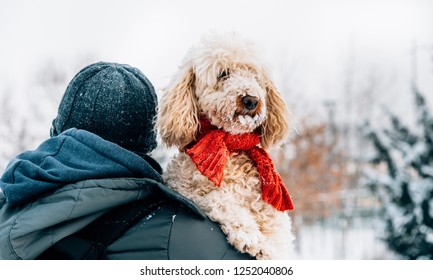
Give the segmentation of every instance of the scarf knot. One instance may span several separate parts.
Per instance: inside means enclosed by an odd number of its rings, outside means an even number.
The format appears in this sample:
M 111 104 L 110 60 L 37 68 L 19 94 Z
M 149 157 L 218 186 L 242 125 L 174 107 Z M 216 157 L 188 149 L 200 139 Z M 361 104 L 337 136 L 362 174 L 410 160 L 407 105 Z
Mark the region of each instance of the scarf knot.
M 290 196 L 281 178 L 277 172 L 270 156 L 264 149 L 258 146 L 260 142 L 260 136 L 256 133 L 232 134 L 222 131 L 214 126 L 206 119 L 200 120 L 201 127 L 196 142 L 192 143 L 185 151 L 191 158 L 195 164 L 198 170 L 217 186 L 220 186 L 224 175 L 224 167 L 230 153 L 234 152 L 245 151 L 257 168 L 261 185 L 262 193 L 262 199 L 280 211 L 290 210 L 294 210 L 294 205 Z

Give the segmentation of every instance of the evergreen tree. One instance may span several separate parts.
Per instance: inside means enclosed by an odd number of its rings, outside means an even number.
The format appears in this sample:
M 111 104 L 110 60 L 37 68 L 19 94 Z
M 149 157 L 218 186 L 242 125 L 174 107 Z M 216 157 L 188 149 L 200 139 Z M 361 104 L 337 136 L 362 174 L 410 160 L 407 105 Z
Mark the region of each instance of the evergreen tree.
M 423 95 L 414 87 L 413 92 L 415 98 L 416 120 L 416 127 L 411 129 L 400 120 L 399 116 L 388 112 L 392 126 L 381 131 L 374 130 L 367 122 L 364 132 L 373 145 L 374 149 L 374 155 L 369 161 L 377 167 L 375 170 L 367 169 L 364 176 L 366 183 L 380 198 L 383 204 L 383 217 L 385 221 L 385 234 L 384 238 L 390 249 L 405 258 L 412 259 L 433 259 L 433 114 L 429 110 Z

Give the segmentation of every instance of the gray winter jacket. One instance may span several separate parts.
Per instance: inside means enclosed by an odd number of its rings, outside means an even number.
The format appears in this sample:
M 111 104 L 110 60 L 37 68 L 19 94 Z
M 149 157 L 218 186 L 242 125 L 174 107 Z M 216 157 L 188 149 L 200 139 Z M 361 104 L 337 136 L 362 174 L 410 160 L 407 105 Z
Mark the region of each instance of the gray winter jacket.
M 10 162 L 1 178 L 0 187 L 4 193 L 0 193 L 0 259 L 33 259 L 59 240 L 78 231 L 114 207 L 158 193 L 170 199 L 170 203 L 162 205 L 131 228 L 122 236 L 107 248 L 108 259 L 251 259 L 249 255 L 239 253 L 227 241 L 219 226 L 208 219 L 192 203 L 166 187 L 163 183 L 156 163 L 150 159 L 146 160 L 114 144 L 86 131 L 72 129 L 46 141 L 34 151 L 25 152 Z

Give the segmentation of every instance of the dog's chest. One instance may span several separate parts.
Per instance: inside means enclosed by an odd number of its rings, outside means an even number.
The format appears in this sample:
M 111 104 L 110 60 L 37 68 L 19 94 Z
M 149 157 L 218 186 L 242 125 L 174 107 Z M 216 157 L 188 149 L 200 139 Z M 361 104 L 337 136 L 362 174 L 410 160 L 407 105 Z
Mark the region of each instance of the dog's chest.
M 233 193 L 243 192 L 243 196 L 251 196 L 255 199 L 261 195 L 260 181 L 257 169 L 255 165 L 245 153 L 231 153 L 228 157 L 223 170 L 223 179 L 220 186 L 216 187 L 214 183 L 197 169 L 196 165 L 187 154 L 181 153 L 174 157 L 172 161 L 168 164 L 167 169 L 164 173 L 163 177 L 168 186 L 179 192 L 183 195 L 194 200 L 194 198 L 204 196 L 212 192 Z
M 259 180 L 257 168 L 251 160 L 245 153 L 241 152 L 242 153 L 232 153 L 228 156 L 227 161 L 224 167 L 224 176 L 223 183 L 227 185 L 228 184 L 236 184 L 238 185 L 243 184 L 254 185 L 259 184 Z

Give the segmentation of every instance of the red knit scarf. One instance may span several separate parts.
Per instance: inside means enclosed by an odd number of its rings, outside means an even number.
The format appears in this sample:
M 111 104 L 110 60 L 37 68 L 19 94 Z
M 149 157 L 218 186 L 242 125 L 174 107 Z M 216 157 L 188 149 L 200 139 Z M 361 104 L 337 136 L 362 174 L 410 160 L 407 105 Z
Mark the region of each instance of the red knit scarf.
M 264 149 L 257 146 L 260 141 L 260 136 L 255 133 L 238 134 L 234 135 L 223 131 L 210 124 L 209 120 L 205 119 L 200 119 L 201 126 L 197 141 L 193 143 L 185 151 L 191 158 L 196 165 L 198 170 L 217 186 L 220 186 L 223 179 L 223 173 L 225 164 L 228 156 L 231 152 L 240 151 L 245 151 L 256 166 L 259 174 L 262 191 L 262 199 L 280 211 L 290 210 L 294 210 L 294 205 L 290 196 L 279 175 L 276 171 L 272 160 L 268 154 Z

